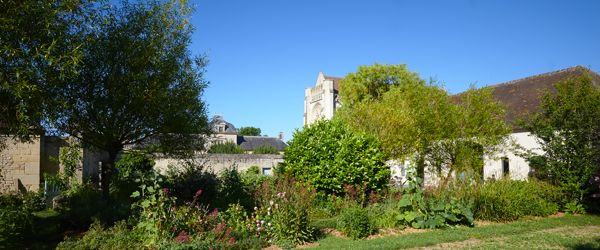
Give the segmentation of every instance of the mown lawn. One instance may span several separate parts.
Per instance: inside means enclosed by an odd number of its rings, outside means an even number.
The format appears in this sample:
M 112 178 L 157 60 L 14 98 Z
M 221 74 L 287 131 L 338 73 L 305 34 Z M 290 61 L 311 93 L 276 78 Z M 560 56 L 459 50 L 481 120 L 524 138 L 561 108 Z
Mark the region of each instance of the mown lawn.
M 372 239 L 358 240 L 345 239 L 330 235 L 318 241 L 318 246 L 310 249 L 389 249 L 412 248 L 443 249 L 576 249 L 600 249 L 600 216 L 589 215 L 571 216 L 567 215 L 559 218 L 527 219 L 505 224 L 494 224 L 470 228 L 466 227 L 411 233 L 402 233 L 398 235 L 376 237 Z

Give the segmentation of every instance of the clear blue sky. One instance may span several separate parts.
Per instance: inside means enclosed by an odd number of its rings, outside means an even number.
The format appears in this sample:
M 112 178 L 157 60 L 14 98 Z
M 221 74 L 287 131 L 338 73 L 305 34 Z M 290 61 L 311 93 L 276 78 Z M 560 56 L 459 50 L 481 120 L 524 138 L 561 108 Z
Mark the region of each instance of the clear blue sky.
M 424 79 L 433 78 L 443 83 L 451 94 L 466 90 L 470 84 L 484 86 L 577 65 L 582 65 L 600 72 L 600 1 L 420 1 L 284 0 L 262 1 L 191 0 L 197 9 L 191 20 L 195 28 L 192 49 L 193 54 L 207 53 L 210 61 L 205 78 L 211 82 L 203 98 L 209 106 L 209 115 L 220 114 L 237 127 L 252 126 L 261 128 L 264 134 L 275 136 L 283 130 L 286 140 L 291 139 L 294 128 L 302 128 L 304 89 L 314 85 L 319 71 L 328 75 L 341 77 L 357 70 L 358 65 L 385 64 L 405 64 Z

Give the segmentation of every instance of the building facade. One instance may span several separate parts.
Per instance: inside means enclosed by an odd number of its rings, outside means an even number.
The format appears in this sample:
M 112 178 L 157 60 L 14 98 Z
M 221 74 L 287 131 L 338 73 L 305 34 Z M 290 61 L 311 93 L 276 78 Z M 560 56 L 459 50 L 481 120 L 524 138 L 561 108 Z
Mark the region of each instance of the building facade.
M 320 71 L 316 82 L 315 87 L 305 89 L 304 106 L 304 120 L 303 125 L 309 125 L 320 119 L 331 119 L 335 111 L 341 104 L 339 100 L 339 95 L 338 95 L 341 78 L 336 77 L 326 76 Z

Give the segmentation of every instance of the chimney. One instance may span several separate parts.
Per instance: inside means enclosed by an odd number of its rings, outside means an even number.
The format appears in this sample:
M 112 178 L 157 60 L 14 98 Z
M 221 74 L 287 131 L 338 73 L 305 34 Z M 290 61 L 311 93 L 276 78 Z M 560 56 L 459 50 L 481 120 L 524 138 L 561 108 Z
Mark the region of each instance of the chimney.
M 278 136 L 278 140 L 279 139 L 283 141 L 284 137 L 284 133 L 283 132 L 279 132 Z

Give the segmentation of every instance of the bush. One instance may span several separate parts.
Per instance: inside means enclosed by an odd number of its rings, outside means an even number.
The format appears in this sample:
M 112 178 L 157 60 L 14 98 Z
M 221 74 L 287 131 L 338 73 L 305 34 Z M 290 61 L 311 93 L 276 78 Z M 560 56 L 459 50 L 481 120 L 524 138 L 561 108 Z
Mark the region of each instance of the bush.
M 125 222 L 121 221 L 116 223 L 112 228 L 104 229 L 97 221 L 92 225 L 83 237 L 79 239 L 75 238 L 70 238 L 64 241 L 60 242 L 56 249 L 63 249 L 67 250 L 78 249 L 143 249 L 142 245 L 137 237 L 128 228 Z
M 239 146 L 235 143 L 231 142 L 227 142 L 225 143 L 221 143 L 215 144 L 210 147 L 208 151 L 208 153 L 219 154 L 243 154 L 244 150 Z
M 88 228 L 92 222 L 94 217 L 100 219 L 104 218 L 103 216 L 108 214 L 104 201 L 101 196 L 101 191 L 96 188 L 93 184 L 89 182 L 79 183 L 71 184 L 70 188 L 63 193 L 67 201 L 66 207 L 59 208 L 59 210 L 64 216 L 65 221 L 71 228 L 79 230 Z
M 231 166 L 233 167 L 225 169 L 219 174 L 219 185 L 218 198 L 215 202 L 215 206 L 219 208 L 224 209 L 228 208 L 230 204 L 241 204 L 246 210 L 250 211 L 254 204 L 253 194 L 246 188 L 243 182 L 240 174 L 235 166 Z
M 213 205 L 217 196 L 219 181 L 217 177 L 214 173 L 205 170 L 201 164 L 194 162 L 187 162 L 181 166 L 169 168 L 166 174 L 166 182 L 165 187 L 169 188 L 171 195 L 177 198 L 178 205 L 187 202 L 192 202 L 198 191 L 201 190 L 201 196 L 199 196 L 197 202 L 200 204 Z
M 544 182 L 532 180 L 528 181 L 520 181 L 504 179 L 503 180 L 487 182 L 481 186 L 480 190 L 475 196 L 475 215 L 477 219 L 496 221 L 510 221 L 518 219 L 524 216 L 545 216 L 553 214 L 558 211 L 558 203 L 564 198 L 560 189 Z
M 358 205 L 356 205 L 343 210 L 338 218 L 337 229 L 339 230 L 347 236 L 353 239 L 357 239 L 364 238 L 368 236 L 375 231 L 370 220 L 368 210 Z
M 253 153 L 256 154 L 279 154 L 279 151 L 274 147 L 270 145 L 262 145 L 254 149 Z
M 327 193 L 344 193 L 344 185 L 357 186 L 366 185 L 365 194 L 372 190 L 381 190 L 389 183 L 390 171 L 385 165 L 386 156 L 379 150 L 380 143 L 374 138 L 360 133 L 355 133 L 339 121 L 322 120 L 294 133 L 294 138 L 289 142 L 289 146 L 285 150 L 285 159 L 284 163 L 285 171 L 299 180 L 307 182 L 318 190 Z
M 455 197 L 449 197 L 445 198 L 432 196 L 425 196 L 421 187 L 421 180 L 416 175 L 415 169 L 411 168 L 408 176 L 408 188 L 404 189 L 401 199 L 397 202 L 397 206 L 400 212 L 396 217 L 401 224 L 415 228 L 438 228 L 456 225 L 464 225 L 473 226 L 474 219 L 470 203 L 464 201 Z
M 24 205 L 23 198 L 20 194 L 1 194 L 0 199 L 0 246 L 5 247 L 10 249 L 23 248 L 26 240 L 32 231 L 33 221 L 33 217 L 31 208 Z
M 264 182 L 259 193 L 260 203 L 260 207 L 256 207 L 252 220 L 255 224 L 256 231 L 266 236 L 278 245 L 286 247 L 312 241 L 315 237 L 315 229 L 310 226 L 309 217 L 309 211 L 314 201 L 315 194 L 314 190 L 310 189 L 306 184 L 295 181 L 289 177 L 285 177 L 277 180 L 273 186 L 269 182 Z

